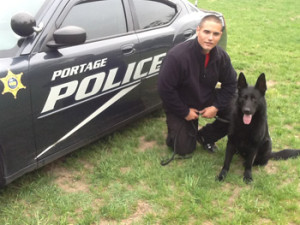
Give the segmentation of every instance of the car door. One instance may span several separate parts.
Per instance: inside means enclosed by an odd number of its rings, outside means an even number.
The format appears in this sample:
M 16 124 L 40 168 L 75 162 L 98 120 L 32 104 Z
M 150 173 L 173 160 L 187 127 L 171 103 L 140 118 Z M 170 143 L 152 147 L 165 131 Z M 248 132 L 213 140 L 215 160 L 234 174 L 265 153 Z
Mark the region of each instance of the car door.
M 188 18 L 181 18 L 181 6 L 170 1 L 142 0 L 131 0 L 132 7 L 134 8 L 134 15 L 137 34 L 139 41 L 139 49 L 141 53 L 141 57 L 145 61 L 143 69 L 145 71 L 143 76 L 141 78 L 141 94 L 144 105 L 149 109 L 153 108 L 160 104 L 160 98 L 157 89 L 157 80 L 160 66 L 168 50 L 176 44 L 185 40 L 192 36 L 195 32 L 196 26 L 195 22 L 188 22 Z M 147 49 L 147 51 L 143 50 Z
M 38 151 L 37 159 L 41 160 L 50 155 L 56 158 L 114 129 L 133 115 L 137 114 L 141 109 L 139 86 L 141 79 L 132 76 L 135 63 L 140 58 L 135 48 L 138 42 L 136 35 L 129 30 L 130 26 L 126 20 L 124 5 L 121 0 L 100 0 L 98 1 L 71 1 L 64 9 L 56 23 L 59 28 L 74 26 L 83 28 L 87 34 L 87 39 L 84 44 L 43 51 L 36 54 L 30 59 L 30 66 L 32 90 L 32 104 L 35 129 L 37 151 Z

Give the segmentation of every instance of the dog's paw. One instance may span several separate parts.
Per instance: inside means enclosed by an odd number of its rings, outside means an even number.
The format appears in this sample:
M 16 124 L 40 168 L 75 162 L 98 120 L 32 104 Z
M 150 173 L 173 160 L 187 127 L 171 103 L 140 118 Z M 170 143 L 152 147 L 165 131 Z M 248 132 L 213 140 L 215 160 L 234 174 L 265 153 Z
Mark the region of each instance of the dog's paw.
M 243 180 L 246 184 L 250 184 L 253 180 L 252 176 L 251 171 L 245 171 Z
M 222 170 L 218 176 L 216 176 L 216 181 L 224 181 L 227 174 L 227 171 L 226 170 Z
M 217 176 L 216 176 L 215 180 L 221 182 L 225 180 L 225 177 L 223 176 L 219 175 Z
M 253 178 L 251 177 L 244 177 L 243 180 L 246 184 L 250 184 L 253 180 Z

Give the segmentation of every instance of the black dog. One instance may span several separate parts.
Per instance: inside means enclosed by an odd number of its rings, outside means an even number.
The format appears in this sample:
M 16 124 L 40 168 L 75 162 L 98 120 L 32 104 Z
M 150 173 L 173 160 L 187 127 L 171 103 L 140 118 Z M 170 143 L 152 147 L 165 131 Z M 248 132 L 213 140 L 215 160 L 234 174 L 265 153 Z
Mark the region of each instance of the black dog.
M 222 181 L 224 180 L 228 172 L 233 155 L 236 153 L 240 154 L 245 160 L 244 164 L 245 168 L 244 175 L 244 181 L 247 183 L 252 181 L 252 165 L 266 165 L 269 159 L 273 159 L 277 160 L 282 159 L 286 159 L 300 155 L 300 150 L 287 149 L 277 152 L 272 152 L 272 144 L 268 129 L 265 94 L 267 88 L 266 85 L 265 75 L 261 74 L 257 80 L 255 86 L 248 86 L 246 79 L 243 73 L 240 73 L 238 80 L 238 95 L 235 101 L 229 131 L 225 157 L 224 165 L 220 173 L 217 177 L 217 180 Z

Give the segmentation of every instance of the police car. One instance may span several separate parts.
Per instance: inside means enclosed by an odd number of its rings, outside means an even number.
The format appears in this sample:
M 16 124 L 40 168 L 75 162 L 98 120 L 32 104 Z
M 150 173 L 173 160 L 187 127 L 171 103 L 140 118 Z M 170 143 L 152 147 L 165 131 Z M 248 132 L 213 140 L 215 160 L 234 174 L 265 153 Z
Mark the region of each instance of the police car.
M 6 185 L 23 174 L 38 168 L 107 134 L 137 118 L 159 108 L 161 104 L 156 87 L 157 77 L 160 66 L 167 51 L 173 46 L 188 39 L 194 35 L 199 21 L 207 14 L 217 14 L 224 20 L 221 14 L 198 9 L 187 0 L 21 0 L 10 0 L 0 7 L 0 13 L 0 178 L 0 186 Z M 220 43 L 226 48 L 226 30 Z

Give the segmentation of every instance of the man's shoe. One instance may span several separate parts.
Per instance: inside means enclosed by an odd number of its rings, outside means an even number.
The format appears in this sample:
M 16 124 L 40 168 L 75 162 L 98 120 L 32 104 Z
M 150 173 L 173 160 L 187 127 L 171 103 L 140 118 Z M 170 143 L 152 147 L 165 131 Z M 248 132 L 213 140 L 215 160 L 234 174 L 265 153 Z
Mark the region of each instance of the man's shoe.
M 204 149 L 212 153 L 215 153 L 218 148 L 217 147 L 215 144 L 216 143 L 207 143 L 205 142 L 203 137 L 201 135 L 197 135 L 197 141 L 201 144 Z
M 212 143 L 209 143 L 202 145 L 204 149 L 210 152 L 215 153 L 218 149 L 216 145 L 215 144 L 215 143 L 210 144 Z

